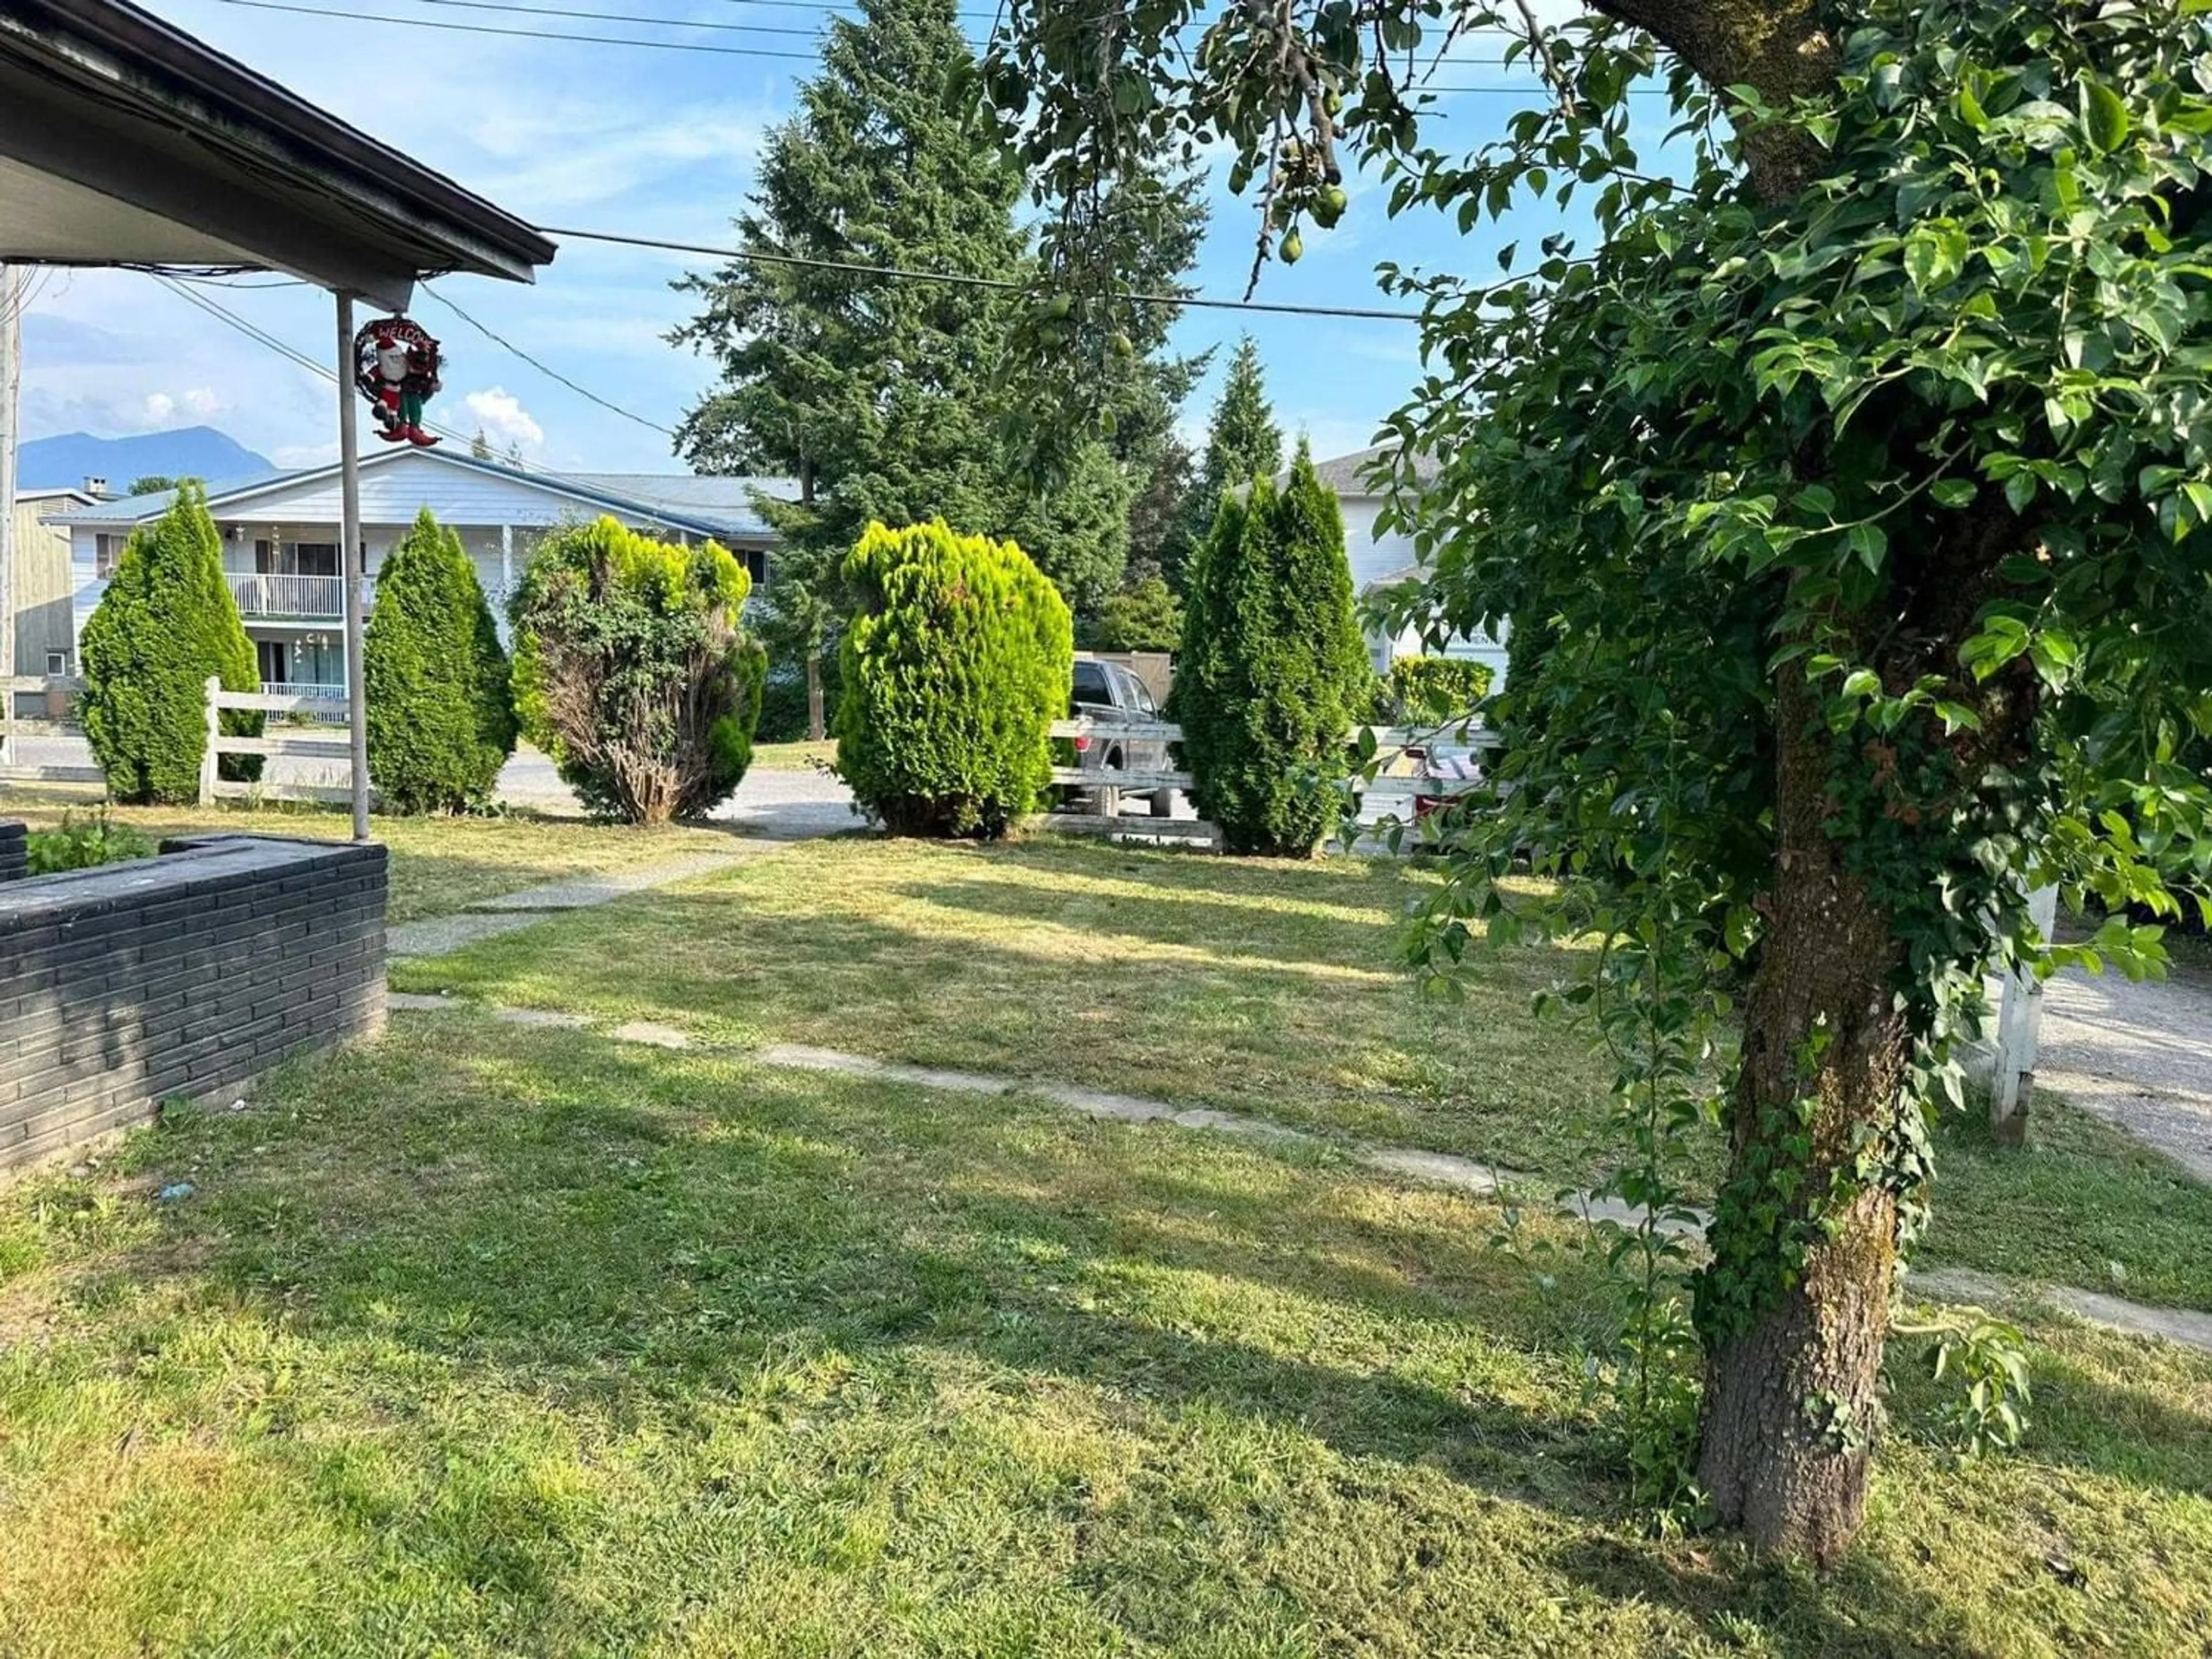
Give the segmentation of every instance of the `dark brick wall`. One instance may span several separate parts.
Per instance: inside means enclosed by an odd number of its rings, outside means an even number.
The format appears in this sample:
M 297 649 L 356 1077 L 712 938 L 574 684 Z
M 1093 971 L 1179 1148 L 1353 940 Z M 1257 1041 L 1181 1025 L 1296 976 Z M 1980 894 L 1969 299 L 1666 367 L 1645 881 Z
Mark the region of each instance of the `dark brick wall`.
M 26 876 L 27 872 L 27 827 L 22 821 L 0 820 L 0 882 L 9 881 Z
M 161 857 L 10 882 L 0 889 L 0 1168 L 22 1164 L 107 1129 L 149 1119 L 165 1099 L 206 1097 L 236 1087 L 289 1054 L 380 1029 L 385 1017 L 386 850 L 380 846 L 224 836 L 165 842 Z

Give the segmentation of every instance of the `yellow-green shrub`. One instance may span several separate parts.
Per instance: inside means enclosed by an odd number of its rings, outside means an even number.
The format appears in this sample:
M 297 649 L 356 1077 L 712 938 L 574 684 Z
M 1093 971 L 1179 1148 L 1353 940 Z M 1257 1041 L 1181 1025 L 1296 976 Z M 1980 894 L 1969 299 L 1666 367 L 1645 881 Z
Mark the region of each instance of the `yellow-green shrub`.
M 872 524 L 844 563 L 844 576 L 859 605 L 842 646 L 837 768 L 864 810 L 896 834 L 995 836 L 1042 803 L 1052 765 L 1048 727 L 1067 708 L 1073 668 L 1071 613 L 1057 591 L 1017 544 L 954 533 L 941 520 L 899 530 Z

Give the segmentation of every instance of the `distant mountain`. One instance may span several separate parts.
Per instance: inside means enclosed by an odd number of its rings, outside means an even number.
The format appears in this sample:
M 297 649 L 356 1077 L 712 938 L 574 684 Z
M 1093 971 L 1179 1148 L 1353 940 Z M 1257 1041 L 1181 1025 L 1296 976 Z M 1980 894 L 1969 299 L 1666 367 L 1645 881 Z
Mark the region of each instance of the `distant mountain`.
M 112 491 L 119 494 L 136 479 L 150 476 L 192 477 L 212 482 L 240 478 L 273 470 L 271 462 L 213 428 L 204 426 L 106 440 L 80 432 L 40 439 L 21 445 L 18 453 L 18 485 L 24 489 L 76 487 L 87 477 L 105 477 Z

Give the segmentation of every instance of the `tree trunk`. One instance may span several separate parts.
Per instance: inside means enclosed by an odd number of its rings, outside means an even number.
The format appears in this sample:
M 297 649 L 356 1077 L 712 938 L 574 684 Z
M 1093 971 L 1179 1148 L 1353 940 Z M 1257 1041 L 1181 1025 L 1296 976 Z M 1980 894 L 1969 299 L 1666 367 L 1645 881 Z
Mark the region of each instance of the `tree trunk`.
M 807 700 L 807 735 L 810 741 L 821 742 L 826 736 L 823 690 L 822 681 L 820 653 L 811 650 L 808 654 L 805 665 Z
M 1794 98 L 1822 92 L 1834 82 L 1839 61 L 1835 42 L 1823 26 L 1820 0 L 1589 0 L 1590 9 L 1644 29 L 1681 56 L 1709 85 L 1717 89 L 1748 83 L 1775 107 L 1786 107 Z M 1779 120 L 1743 128 L 1744 152 L 1755 193 L 1770 203 L 1792 198 L 1820 172 L 1826 157 L 1823 145 L 1804 128 Z
M 1741 1526 L 1756 1547 L 1833 1563 L 1850 1545 L 1862 1521 L 1895 1256 L 1896 1197 L 1884 1182 L 1865 1183 L 1856 1169 L 1863 1147 L 1887 1145 L 1899 1107 L 1910 1046 L 1897 988 L 1902 958 L 1888 916 L 1872 901 L 1826 834 L 1829 740 L 1801 669 L 1792 664 L 1778 683 L 1778 851 L 1765 907 L 1768 929 L 1746 1008 L 1743 1061 L 1732 1107 L 1730 1183 L 1712 1232 L 1714 1259 L 1698 1306 L 1708 1358 L 1698 1472 L 1723 1522 Z M 1844 1198 L 1826 1201 L 1838 1175 Z

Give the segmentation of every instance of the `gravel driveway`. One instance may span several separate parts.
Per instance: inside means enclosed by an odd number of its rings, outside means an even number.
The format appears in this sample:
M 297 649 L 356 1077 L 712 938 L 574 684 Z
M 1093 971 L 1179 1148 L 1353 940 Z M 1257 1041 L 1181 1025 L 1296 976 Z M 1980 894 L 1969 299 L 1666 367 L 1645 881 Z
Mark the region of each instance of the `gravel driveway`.
M 2179 966 L 2167 981 L 2136 983 L 2113 973 L 2096 979 L 2075 970 L 2060 975 L 2045 988 L 2036 1084 L 2109 1121 L 2179 1162 L 2198 1178 L 2212 1182 L 2212 979 L 2201 971 Z

